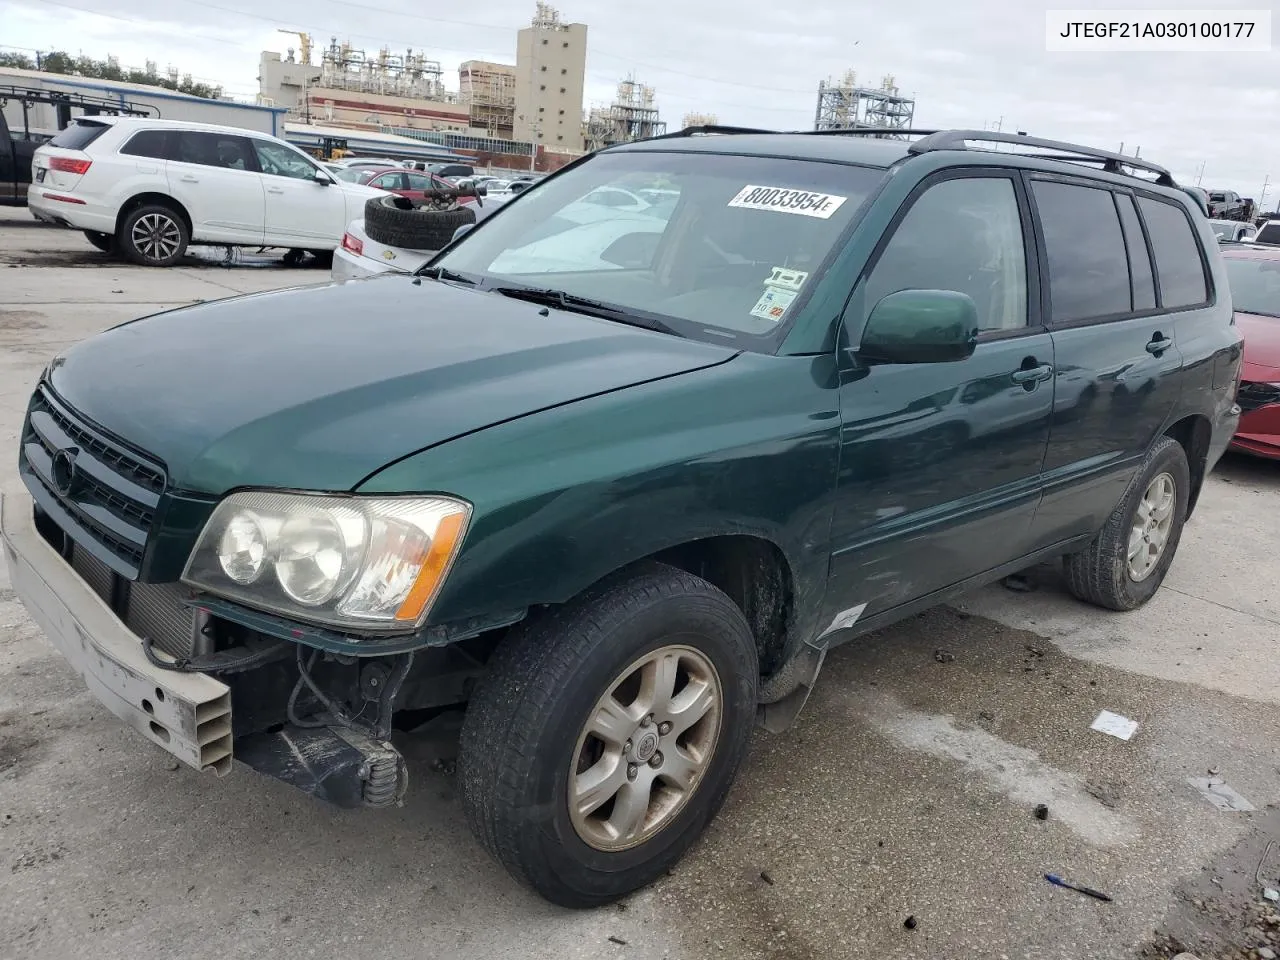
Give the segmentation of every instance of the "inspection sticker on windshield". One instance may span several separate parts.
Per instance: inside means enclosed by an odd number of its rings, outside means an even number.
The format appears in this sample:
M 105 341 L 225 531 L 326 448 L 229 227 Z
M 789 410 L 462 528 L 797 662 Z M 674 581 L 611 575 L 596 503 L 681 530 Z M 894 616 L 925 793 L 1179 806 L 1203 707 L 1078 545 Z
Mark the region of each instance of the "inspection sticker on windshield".
M 758 185 L 747 185 L 728 203 L 729 207 L 782 212 L 824 219 L 830 218 L 847 198 L 843 196 L 800 190 Z
M 797 291 L 770 286 L 766 288 L 764 292 L 750 312 L 752 316 L 776 322 L 782 319 L 787 309 L 797 296 Z

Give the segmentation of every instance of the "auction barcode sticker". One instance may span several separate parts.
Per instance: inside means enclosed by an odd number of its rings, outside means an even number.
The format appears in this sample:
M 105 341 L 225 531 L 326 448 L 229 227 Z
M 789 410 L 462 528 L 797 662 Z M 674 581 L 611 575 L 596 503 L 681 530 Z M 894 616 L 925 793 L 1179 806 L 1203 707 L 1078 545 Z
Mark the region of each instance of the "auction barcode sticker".
M 1272 11 L 1267 9 L 1246 10 L 1196 9 L 1161 10 L 1157 9 L 1093 9 L 1089 10 L 1050 10 L 1046 12 L 1046 51 L 1056 52 L 1269 52 L 1272 48 Z
M 747 185 L 728 203 L 729 207 L 782 212 L 824 219 L 831 217 L 847 198 L 843 196 L 786 188 L 756 185 Z

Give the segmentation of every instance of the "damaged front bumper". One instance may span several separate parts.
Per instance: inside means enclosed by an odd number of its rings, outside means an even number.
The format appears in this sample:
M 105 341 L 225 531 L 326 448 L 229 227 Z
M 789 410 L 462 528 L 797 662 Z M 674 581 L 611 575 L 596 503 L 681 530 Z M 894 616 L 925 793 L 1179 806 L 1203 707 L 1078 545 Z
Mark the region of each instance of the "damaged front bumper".
M 319 798 L 343 807 L 392 805 L 402 799 L 407 783 L 403 758 L 391 744 L 339 726 L 298 727 L 290 726 L 233 739 L 232 688 L 212 675 L 161 668 L 147 658 L 141 637 L 131 631 L 36 529 L 32 501 L 24 489 L 16 488 L 0 493 L 0 536 L 13 588 L 35 622 L 83 679 L 91 692 L 113 714 L 188 767 L 222 776 L 231 771 L 233 757 L 262 772 L 290 783 Z

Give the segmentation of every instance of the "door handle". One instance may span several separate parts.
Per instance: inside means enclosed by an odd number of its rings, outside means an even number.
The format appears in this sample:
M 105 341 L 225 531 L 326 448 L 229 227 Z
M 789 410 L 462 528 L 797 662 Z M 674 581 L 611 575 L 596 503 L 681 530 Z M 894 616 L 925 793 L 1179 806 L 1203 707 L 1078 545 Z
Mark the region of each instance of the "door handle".
M 1019 369 L 1011 374 L 1014 383 L 1022 385 L 1033 384 L 1047 380 L 1053 375 L 1053 367 L 1047 363 L 1030 368 Z
M 280 195 L 284 193 L 283 189 L 276 187 L 271 187 L 267 189 L 268 193 Z
M 1173 339 L 1164 338 L 1161 334 L 1157 333 L 1153 337 L 1151 341 L 1147 343 L 1146 348 L 1147 352 L 1157 357 L 1173 346 Z
M 198 183 L 200 178 L 190 175 L 185 175 L 180 177 L 180 181 L 187 183 Z

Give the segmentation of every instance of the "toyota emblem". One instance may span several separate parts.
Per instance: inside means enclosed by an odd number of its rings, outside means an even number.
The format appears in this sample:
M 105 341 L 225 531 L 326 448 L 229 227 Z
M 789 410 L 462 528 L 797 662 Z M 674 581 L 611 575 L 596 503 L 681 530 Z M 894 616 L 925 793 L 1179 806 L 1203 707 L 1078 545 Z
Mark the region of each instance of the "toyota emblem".
M 79 451 L 74 448 L 65 448 L 57 451 L 52 457 L 51 472 L 51 478 L 54 486 L 58 493 L 63 496 L 70 495 L 75 484 L 77 474 L 76 457 Z

